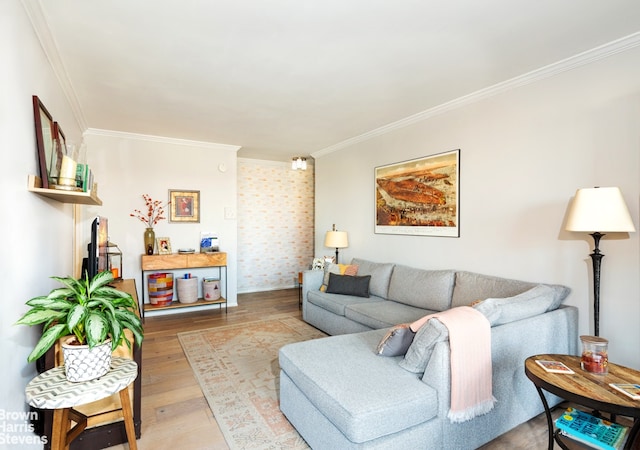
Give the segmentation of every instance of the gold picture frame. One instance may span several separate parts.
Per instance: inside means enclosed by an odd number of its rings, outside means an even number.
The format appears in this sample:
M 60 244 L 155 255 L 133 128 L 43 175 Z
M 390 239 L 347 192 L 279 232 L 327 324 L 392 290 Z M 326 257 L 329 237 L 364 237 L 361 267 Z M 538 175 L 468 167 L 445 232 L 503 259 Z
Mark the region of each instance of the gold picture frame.
M 158 250 L 158 254 L 171 254 L 172 252 L 171 244 L 170 239 L 169 237 L 157 237 L 156 240 L 156 245 Z
M 200 191 L 190 190 L 169 190 L 170 202 L 170 210 L 169 221 L 182 223 L 189 222 L 196 223 L 200 222 Z

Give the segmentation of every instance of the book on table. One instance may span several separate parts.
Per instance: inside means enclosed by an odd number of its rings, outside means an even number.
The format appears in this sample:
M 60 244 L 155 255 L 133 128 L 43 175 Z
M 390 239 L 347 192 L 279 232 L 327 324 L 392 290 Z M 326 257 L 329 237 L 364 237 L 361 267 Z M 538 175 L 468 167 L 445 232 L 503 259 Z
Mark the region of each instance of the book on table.
M 568 408 L 555 422 L 556 427 L 565 435 L 572 439 L 581 442 L 594 448 L 609 450 L 617 450 L 623 447 L 627 433 L 629 428 L 592 415 L 574 408 Z
M 635 400 L 640 400 L 640 384 L 632 383 L 610 383 L 609 385 L 613 388 Z

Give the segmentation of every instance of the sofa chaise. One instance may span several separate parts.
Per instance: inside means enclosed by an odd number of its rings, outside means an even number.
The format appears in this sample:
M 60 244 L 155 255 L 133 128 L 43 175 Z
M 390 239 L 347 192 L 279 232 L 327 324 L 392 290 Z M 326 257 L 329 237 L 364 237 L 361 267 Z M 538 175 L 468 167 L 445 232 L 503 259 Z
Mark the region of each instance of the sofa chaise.
M 461 271 L 416 269 L 407 266 L 354 259 L 349 266 L 358 268 L 352 279 L 340 274 L 344 266 L 333 265 L 324 271 L 306 271 L 303 275 L 303 318 L 307 322 L 333 336 L 284 346 L 280 351 L 280 409 L 313 449 L 474 449 L 541 413 L 543 408 L 535 388 L 524 374 L 524 360 L 531 355 L 543 353 L 577 354 L 577 308 L 561 304 L 570 291 L 568 287 L 514 280 Z M 381 343 L 393 335 L 394 326 L 415 321 L 426 315 L 454 308 L 470 306 L 483 314 L 490 328 L 492 394 L 497 401 L 489 412 L 461 422 L 454 422 L 447 417 L 451 407 L 451 357 L 448 330 L 438 319 L 431 319 L 415 334 L 404 355 L 379 356 Z M 549 396 L 550 406 L 559 403 L 560 398 Z M 331 289 L 330 279 L 339 289 Z M 327 293 L 320 289 L 324 283 Z

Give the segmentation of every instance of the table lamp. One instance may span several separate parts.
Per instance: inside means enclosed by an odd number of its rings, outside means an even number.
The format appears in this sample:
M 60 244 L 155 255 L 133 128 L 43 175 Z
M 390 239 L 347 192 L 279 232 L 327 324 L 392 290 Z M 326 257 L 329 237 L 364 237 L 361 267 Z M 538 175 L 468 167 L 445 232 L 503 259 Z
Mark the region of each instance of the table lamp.
M 618 187 L 596 187 L 590 188 L 578 189 L 569 210 L 565 230 L 579 232 L 588 232 L 593 237 L 595 246 L 593 252 L 589 255 L 592 259 L 594 282 L 594 326 L 595 336 L 599 336 L 599 301 L 601 262 L 604 255 L 599 251 L 599 242 L 604 232 L 634 232 L 635 228 L 622 194 Z
M 326 232 L 324 245 L 327 247 L 335 248 L 336 261 L 335 262 L 337 265 L 339 262 L 338 260 L 339 256 L 339 248 L 344 248 L 348 247 L 348 237 L 346 231 L 337 231 L 334 223 L 332 230 Z

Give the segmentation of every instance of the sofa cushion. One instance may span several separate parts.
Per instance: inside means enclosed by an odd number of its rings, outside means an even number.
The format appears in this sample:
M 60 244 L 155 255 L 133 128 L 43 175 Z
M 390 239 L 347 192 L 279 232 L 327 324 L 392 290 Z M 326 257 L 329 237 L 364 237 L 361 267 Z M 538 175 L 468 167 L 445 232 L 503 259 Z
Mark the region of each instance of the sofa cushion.
M 369 298 L 350 296 L 338 294 L 325 293 L 318 291 L 309 291 L 307 294 L 307 301 L 332 313 L 341 316 L 345 316 L 345 308 L 348 306 L 363 303 L 381 303 L 386 301 L 378 297 L 370 296 Z
M 398 370 L 397 363 L 400 357 L 382 358 L 375 354 L 375 348 L 386 330 L 375 330 L 361 333 L 334 336 L 286 345 L 280 349 L 279 359 L 280 367 L 321 413 L 353 443 L 362 443 L 407 429 L 430 420 L 436 416 L 438 402 L 436 390 L 420 380 L 416 374 Z
M 358 265 L 358 275 L 371 275 L 370 290 L 370 294 L 386 299 L 388 294 L 388 288 L 392 273 L 394 269 L 394 264 L 390 263 L 378 263 L 355 258 L 350 263 L 354 265 Z
M 424 373 L 436 343 L 447 340 L 449 335 L 447 327 L 436 318 L 432 318 L 418 330 L 403 359 L 399 361 L 399 365 L 406 370 L 413 373 Z
M 351 304 L 345 308 L 345 317 L 366 326 L 374 329 L 387 328 L 394 325 L 402 323 L 410 323 L 430 313 L 437 312 L 414 307 L 400 303 L 391 301 L 381 301 L 383 302 L 371 303 L 360 302 Z
M 548 311 L 550 307 L 554 305 L 558 296 L 558 289 L 548 285 L 538 285 L 529 290 L 515 296 L 504 298 L 488 298 L 473 307 L 483 313 L 489 319 L 491 326 L 500 325 L 538 315 Z
M 358 273 L 358 265 L 347 265 L 343 264 L 327 263 L 324 267 L 324 275 L 323 282 L 320 288 L 320 291 L 325 292 L 327 288 L 329 282 L 329 278 L 331 273 L 336 274 L 354 276 Z
M 370 275 L 362 276 L 357 276 L 339 275 L 332 273 L 330 273 L 328 286 L 326 292 L 330 293 L 347 295 L 351 295 L 359 297 L 369 297 L 369 293 Z
M 400 324 L 390 328 L 378 345 L 376 349 L 376 353 L 381 356 L 398 356 L 405 355 L 414 338 L 416 333 L 412 331 L 409 323 Z
M 455 272 L 450 270 L 424 270 L 400 265 L 396 265 L 393 271 L 389 286 L 388 299 L 413 306 L 436 311 L 442 311 L 450 308 L 455 276 Z
M 539 283 L 534 283 L 497 277 L 462 271 L 456 272 L 452 301 L 450 307 L 469 306 L 475 301 L 480 299 L 495 298 L 502 298 L 514 296 L 530 289 Z

